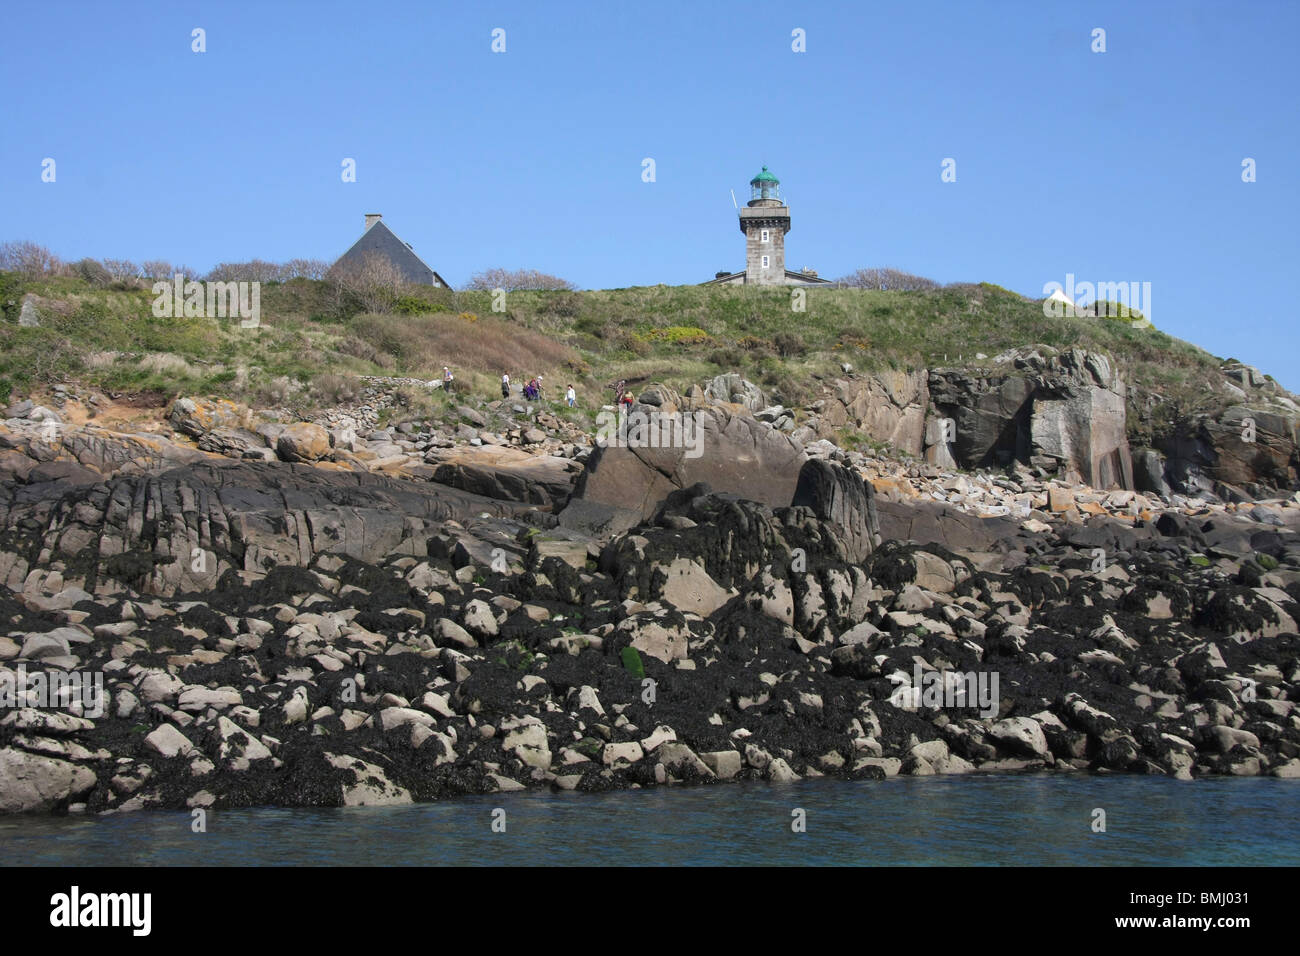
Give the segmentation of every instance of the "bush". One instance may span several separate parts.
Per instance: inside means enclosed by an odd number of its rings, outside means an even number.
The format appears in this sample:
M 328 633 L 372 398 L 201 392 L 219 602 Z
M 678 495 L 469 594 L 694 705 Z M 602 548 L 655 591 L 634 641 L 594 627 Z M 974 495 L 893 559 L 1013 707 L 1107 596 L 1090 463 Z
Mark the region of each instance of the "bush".
M 652 351 L 650 343 L 628 330 L 621 330 L 616 336 L 613 344 L 616 351 L 627 352 L 635 356 L 642 357 L 648 356 Z
M 605 320 L 595 315 L 588 315 L 580 317 L 573 325 L 575 331 L 581 334 L 590 335 L 598 339 L 605 339 L 609 333 L 609 326 Z
M 416 315 L 429 314 L 450 311 L 445 304 L 432 301 L 418 294 L 407 293 L 398 296 L 393 305 L 393 311 L 398 314 L 407 315 Z
M 557 294 L 546 296 L 543 301 L 540 310 L 542 314 L 561 317 L 570 318 L 578 316 L 582 310 L 582 297 L 571 291 L 565 291 Z
M 258 404 L 276 407 L 290 404 L 301 391 L 301 384 L 286 376 L 277 376 L 260 387 L 255 393 Z
M 797 334 L 789 332 L 779 332 L 773 338 L 773 344 L 778 354 L 783 358 L 802 355 L 808 350 L 803 340 Z
M 29 241 L 12 241 L 0 243 L 0 270 L 17 272 L 30 278 L 57 274 L 62 266 L 60 259 L 43 246 Z
M 361 382 L 353 376 L 347 376 L 330 373 L 326 373 L 317 377 L 313 382 L 311 388 L 313 396 L 319 403 L 327 405 L 337 405 L 353 401 L 361 394 Z
M 72 265 L 72 270 L 75 276 L 92 285 L 101 287 L 106 286 L 112 281 L 112 276 L 105 266 L 91 258 L 83 258 Z
M 337 351 L 344 355 L 348 355 L 379 366 L 383 368 L 390 368 L 395 364 L 392 356 L 381 352 L 370 343 L 349 334 L 338 346 Z
M 534 371 L 550 372 L 575 356 L 573 350 L 549 337 L 493 316 L 478 316 L 468 312 L 458 316 L 442 314 L 407 317 L 372 315 L 360 315 L 351 322 L 351 335 L 396 360 L 397 366 L 403 373 L 430 378 L 438 377 L 444 364 L 458 369 L 515 370 L 526 361 Z
M 838 281 L 849 288 L 857 288 L 888 291 L 922 291 L 939 289 L 941 285 L 933 280 L 890 268 L 860 269 Z
M 671 326 L 665 328 L 655 329 L 645 334 L 644 338 L 649 341 L 660 342 L 682 345 L 698 345 L 710 343 L 711 338 L 704 330 L 696 327 L 680 326 Z
M 0 272 L 0 314 L 3 314 L 4 318 L 16 322 L 20 314 L 23 285 L 21 276 L 15 272 Z
M 529 290 L 574 290 L 574 286 L 566 280 L 534 270 L 508 270 L 501 268 L 492 268 L 474 275 L 464 289 L 470 291 L 491 291 L 499 288 L 507 292 Z

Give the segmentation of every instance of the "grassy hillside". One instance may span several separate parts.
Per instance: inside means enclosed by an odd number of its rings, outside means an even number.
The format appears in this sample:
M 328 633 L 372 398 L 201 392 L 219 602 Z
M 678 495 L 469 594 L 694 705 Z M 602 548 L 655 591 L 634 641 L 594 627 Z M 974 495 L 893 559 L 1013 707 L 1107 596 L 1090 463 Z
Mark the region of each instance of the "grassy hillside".
M 72 380 L 113 392 L 213 393 L 255 403 L 303 404 L 332 401 L 359 374 L 435 378 L 447 364 L 472 391 L 493 398 L 502 370 L 516 379 L 544 372 L 554 395 L 573 380 L 587 405 L 596 404 L 602 384 L 621 377 L 637 383 L 656 379 L 681 388 L 724 371 L 740 371 L 786 405 L 808 402 L 846 361 L 861 369 L 984 364 L 1006 348 L 1034 343 L 1100 350 L 1111 355 L 1133 386 L 1134 410 L 1145 408 L 1150 393 L 1161 395 L 1164 416 L 1211 406 L 1219 359 L 1164 333 L 1102 318 L 1045 318 L 1040 303 L 987 283 L 920 292 L 809 288 L 803 312 L 793 311 L 789 288 L 662 286 L 579 292 L 512 292 L 505 297 L 505 313 L 492 312 L 492 293 L 421 289 L 397 299 L 395 314 L 371 315 L 325 282 L 302 279 L 263 286 L 261 328 L 244 329 L 233 319 L 154 318 L 148 289 L 93 287 L 72 277 L 25 281 L 10 273 L 0 273 L 0 303 L 6 310 L 0 329 L 0 400 Z M 41 328 L 18 328 L 18 302 L 26 291 L 41 296 Z M 1153 422 L 1133 414 L 1134 430 L 1148 429 Z

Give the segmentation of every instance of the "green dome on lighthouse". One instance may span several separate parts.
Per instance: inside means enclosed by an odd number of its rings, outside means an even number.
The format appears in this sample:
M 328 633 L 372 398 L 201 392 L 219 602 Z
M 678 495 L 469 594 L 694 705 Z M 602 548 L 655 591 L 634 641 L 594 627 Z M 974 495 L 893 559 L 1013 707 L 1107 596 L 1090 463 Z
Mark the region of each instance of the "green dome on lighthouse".
M 751 189 L 751 201 L 768 201 L 768 204 L 780 204 L 780 180 L 764 165 L 761 171 L 750 181 Z

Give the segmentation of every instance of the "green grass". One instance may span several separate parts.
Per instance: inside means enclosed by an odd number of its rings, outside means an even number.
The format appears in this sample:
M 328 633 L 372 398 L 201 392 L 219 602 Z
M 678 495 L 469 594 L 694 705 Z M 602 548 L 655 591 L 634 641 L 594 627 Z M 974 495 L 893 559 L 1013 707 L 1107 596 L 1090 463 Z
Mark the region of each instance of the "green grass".
M 1130 432 L 1141 441 L 1176 417 L 1212 407 L 1220 359 L 1155 329 L 1135 329 L 1126 323 L 1086 317 L 1046 318 L 1039 303 L 989 283 L 913 292 L 807 288 L 803 312 L 793 311 L 790 289 L 735 286 L 655 286 L 579 292 L 518 291 L 505 296 L 505 313 L 493 313 L 493 294 L 419 288 L 402 296 L 396 316 L 366 315 L 323 282 L 300 279 L 262 287 L 262 328 L 246 331 L 237 320 L 154 318 L 151 291 L 96 288 L 73 277 L 28 281 L 0 272 L 0 400 L 58 382 L 77 381 L 117 392 L 156 390 L 172 395 L 213 393 L 257 404 L 288 381 L 306 384 L 322 373 L 439 377 L 442 364 L 451 364 L 470 398 L 496 398 L 500 373 L 508 369 L 513 379 L 543 372 L 549 385 L 546 406 L 555 414 L 579 423 L 611 397 L 603 384 L 623 377 L 636 387 L 656 379 L 680 390 L 731 370 L 761 384 L 772 399 L 792 406 L 812 401 L 846 361 L 860 371 L 930 367 L 949 364 L 991 365 L 990 358 L 1011 347 L 1040 343 L 1063 349 L 1076 346 L 1109 354 L 1130 385 Z M 55 301 L 59 311 L 45 310 L 39 330 L 16 327 L 16 303 L 27 290 Z M 563 386 L 572 381 L 579 391 L 579 411 L 563 407 Z M 1146 412 L 1146 395 L 1159 395 L 1154 412 Z

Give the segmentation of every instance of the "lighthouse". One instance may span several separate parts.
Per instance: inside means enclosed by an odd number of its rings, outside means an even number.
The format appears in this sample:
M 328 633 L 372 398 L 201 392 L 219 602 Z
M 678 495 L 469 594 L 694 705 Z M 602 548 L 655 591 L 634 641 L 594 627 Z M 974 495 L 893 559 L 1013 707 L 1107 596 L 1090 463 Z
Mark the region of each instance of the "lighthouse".
M 819 278 L 814 270 L 805 268 L 802 272 L 789 272 L 785 266 L 785 237 L 791 227 L 790 211 L 780 194 L 780 180 L 764 165 L 760 172 L 750 180 L 751 197 L 746 206 L 739 209 L 739 228 L 746 238 L 745 271 L 736 273 L 720 272 L 708 284 L 787 285 L 823 284 L 828 281 Z
M 750 182 L 751 198 L 746 207 L 739 209 L 739 225 L 746 238 L 746 257 L 745 284 L 782 285 L 785 278 L 785 235 L 789 232 L 791 223 L 789 209 L 780 197 L 780 180 L 764 166 Z

